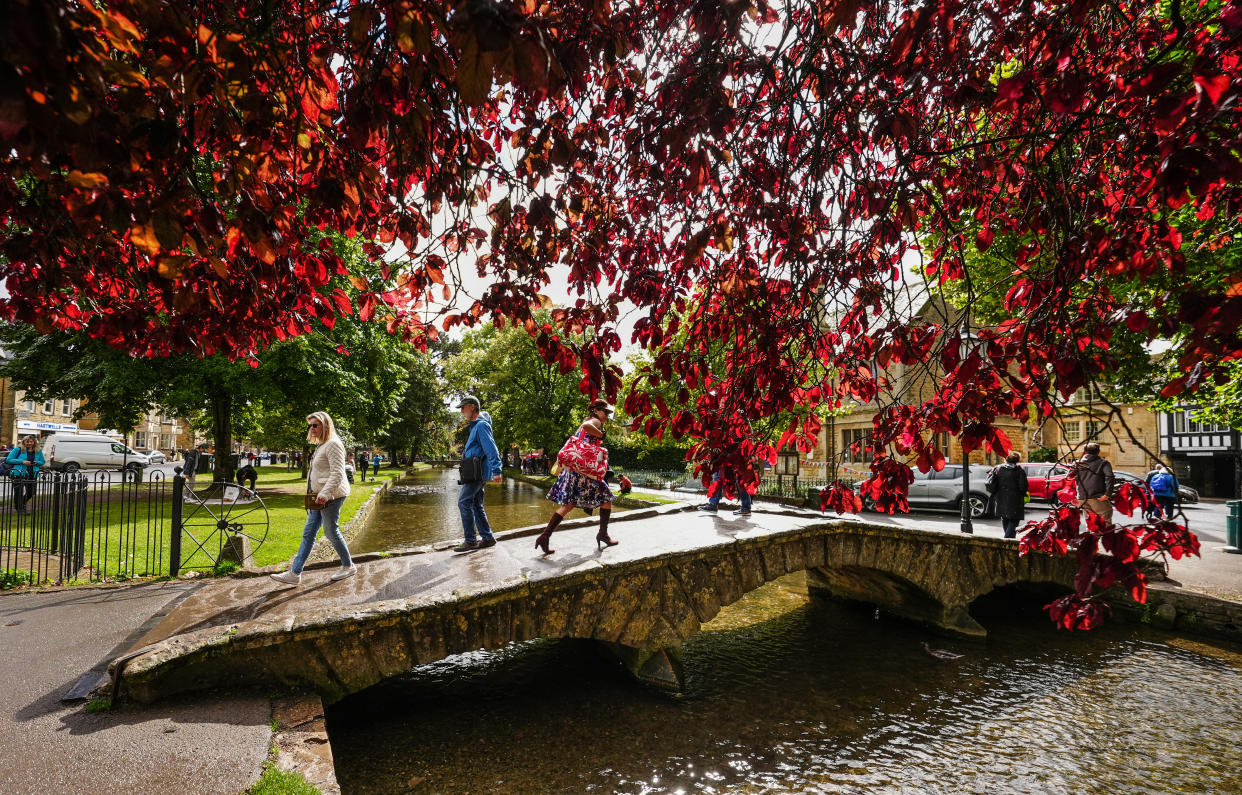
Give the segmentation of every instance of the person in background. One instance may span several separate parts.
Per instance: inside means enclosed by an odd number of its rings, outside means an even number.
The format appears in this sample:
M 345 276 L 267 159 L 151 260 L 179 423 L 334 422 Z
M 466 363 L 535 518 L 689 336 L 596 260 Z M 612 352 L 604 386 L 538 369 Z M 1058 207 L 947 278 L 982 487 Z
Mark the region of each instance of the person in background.
M 354 482 L 355 468 L 355 463 L 354 454 L 350 453 L 346 458 L 345 467 L 347 481 L 352 484 Z
M 241 485 L 249 484 L 248 488 L 252 491 L 255 489 L 257 482 L 257 471 L 254 464 L 254 455 L 248 456 L 243 465 L 238 469 L 236 474 L 237 482 Z
M 482 458 L 482 471 L 480 481 L 463 482 L 458 501 L 458 506 L 464 533 L 464 542 L 453 548 L 453 552 L 472 552 L 476 550 L 495 546 L 496 542 L 484 508 L 484 492 L 486 483 L 490 480 L 496 483 L 502 482 L 502 475 L 500 454 L 493 437 L 490 414 L 481 410 L 480 400 L 472 395 L 465 395 L 458 406 L 469 427 L 467 440 L 462 451 L 462 458 Z
M 1009 454 L 1004 464 L 996 468 L 989 475 L 985 485 L 988 492 L 994 495 L 996 515 L 1001 519 L 1005 539 L 1015 539 L 1017 524 L 1024 519 L 1025 505 L 1029 491 L 1028 477 L 1023 469 L 1017 465 L 1022 458 L 1016 451 Z
M 1159 510 L 1160 518 L 1167 520 L 1171 519 L 1177 510 L 1178 486 L 1176 479 L 1162 464 L 1157 464 L 1156 468 L 1148 477 L 1147 481 Z
M 723 471 L 717 471 L 713 477 L 714 493 L 708 500 L 706 504 L 699 506 L 698 510 L 708 513 L 717 513 L 719 504 L 724 496 L 725 490 L 723 480 L 724 476 Z M 750 516 L 753 502 L 753 496 L 743 488 L 735 475 L 732 475 L 732 482 L 741 506 L 732 513 L 737 516 Z
M 1084 447 L 1084 455 L 1073 467 L 1079 505 L 1083 510 L 1097 515 L 1106 522 L 1112 523 L 1113 507 L 1110 500 L 1115 480 L 1111 464 L 1099 455 L 1099 443 L 1089 441 Z
M 353 563 L 345 540 L 339 531 L 339 519 L 342 506 L 351 491 L 346 479 L 344 467 L 346 452 L 329 415 L 321 411 L 307 416 L 308 430 L 307 441 L 317 447 L 309 463 L 308 474 L 308 495 L 313 494 L 314 509 L 309 509 L 301 543 L 288 571 L 270 575 L 273 580 L 284 584 L 297 585 L 318 534 L 320 527 L 340 558 L 341 566 L 331 577 L 334 582 L 356 575 L 357 569 Z
M 631 493 L 632 489 L 632 482 L 627 476 L 621 475 L 619 482 L 620 487 L 619 492 L 622 496 Z
M 577 507 L 589 513 L 595 508 L 599 507 L 600 525 L 596 538 L 598 550 L 605 546 L 615 546 L 618 542 L 609 537 L 608 528 L 612 505 L 613 495 L 606 482 L 563 468 L 554 484 L 547 494 L 547 499 L 559 504 L 543 533 L 535 541 L 535 546 L 548 556 L 556 551 L 549 546 L 551 534 L 567 514 Z M 607 402 L 597 398 L 588 405 L 588 418 L 583 421 L 577 433 L 597 445 L 603 445 L 606 424 L 611 410 Z
M 379 451 L 374 451 L 371 461 L 373 467 L 372 480 L 376 480 L 383 461 L 383 457 Z
M 194 489 L 196 476 L 201 456 L 205 455 L 206 446 L 205 442 L 200 444 L 186 452 L 183 467 L 182 474 L 185 479 L 186 485 L 190 490 Z
M 22 437 L 20 446 L 14 448 L 8 452 L 5 461 L 12 484 L 15 511 L 19 515 L 29 515 L 27 504 L 34 494 L 39 473 L 45 462 L 43 454 L 36 446 L 36 439 L 32 434 Z

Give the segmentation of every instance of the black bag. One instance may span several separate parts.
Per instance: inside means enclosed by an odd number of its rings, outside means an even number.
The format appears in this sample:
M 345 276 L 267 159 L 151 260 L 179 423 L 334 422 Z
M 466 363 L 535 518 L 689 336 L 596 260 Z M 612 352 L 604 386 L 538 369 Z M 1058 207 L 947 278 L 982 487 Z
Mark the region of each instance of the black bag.
M 468 484 L 478 483 L 483 481 L 484 459 L 480 457 L 468 457 L 462 459 L 459 470 L 459 484 L 463 485 Z

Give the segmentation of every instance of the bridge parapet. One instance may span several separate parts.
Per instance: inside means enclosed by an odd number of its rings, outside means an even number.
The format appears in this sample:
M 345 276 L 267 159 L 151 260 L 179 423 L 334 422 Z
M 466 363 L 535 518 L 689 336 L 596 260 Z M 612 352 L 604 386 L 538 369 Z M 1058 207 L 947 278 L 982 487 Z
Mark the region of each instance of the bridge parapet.
M 146 702 L 177 691 L 224 685 L 281 685 L 316 689 L 329 703 L 413 668 L 451 655 L 539 638 L 588 638 L 610 647 L 640 678 L 666 688 L 680 687 L 679 645 L 726 606 L 769 581 L 805 570 L 813 590 L 874 603 L 893 613 L 953 632 L 977 636 L 984 630 L 968 616 L 969 602 L 998 586 L 1021 581 L 1071 583 L 1073 562 L 1039 556 L 1018 557 L 1015 542 L 845 521 L 824 522 L 808 516 L 807 524 L 777 531 L 743 530 L 731 536 L 716 535 L 690 548 L 619 561 L 594 559 L 563 569 L 547 569 L 445 593 L 386 600 L 195 629 L 158 642 L 125 664 L 121 693 Z

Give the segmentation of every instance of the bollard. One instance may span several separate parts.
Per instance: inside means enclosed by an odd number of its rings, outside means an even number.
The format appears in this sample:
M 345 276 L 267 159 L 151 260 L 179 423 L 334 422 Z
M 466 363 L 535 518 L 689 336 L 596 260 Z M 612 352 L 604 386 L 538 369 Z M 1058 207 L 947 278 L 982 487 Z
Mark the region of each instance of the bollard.
M 1223 551 L 1236 554 L 1242 553 L 1242 540 L 1240 536 L 1239 525 L 1242 520 L 1242 500 L 1234 500 L 1225 502 L 1229 509 L 1229 514 L 1226 518 L 1226 545 Z

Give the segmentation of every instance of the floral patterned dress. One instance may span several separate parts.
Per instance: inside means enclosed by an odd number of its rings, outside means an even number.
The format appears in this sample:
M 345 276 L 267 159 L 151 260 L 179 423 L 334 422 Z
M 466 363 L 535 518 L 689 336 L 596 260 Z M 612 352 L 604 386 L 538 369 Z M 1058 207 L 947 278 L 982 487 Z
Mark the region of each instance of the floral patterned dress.
M 608 485 L 603 480 L 597 480 L 564 468 L 547 494 L 547 499 L 561 505 L 570 505 L 584 509 L 593 509 L 613 501 L 614 497 Z M 589 435 L 585 437 L 596 445 L 601 445 L 603 440 Z

